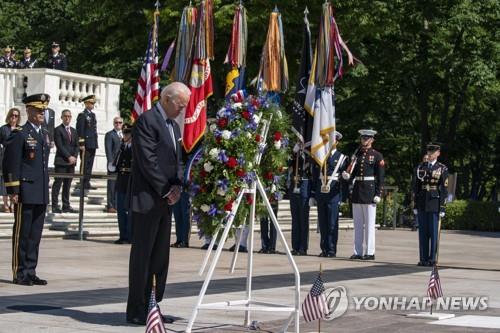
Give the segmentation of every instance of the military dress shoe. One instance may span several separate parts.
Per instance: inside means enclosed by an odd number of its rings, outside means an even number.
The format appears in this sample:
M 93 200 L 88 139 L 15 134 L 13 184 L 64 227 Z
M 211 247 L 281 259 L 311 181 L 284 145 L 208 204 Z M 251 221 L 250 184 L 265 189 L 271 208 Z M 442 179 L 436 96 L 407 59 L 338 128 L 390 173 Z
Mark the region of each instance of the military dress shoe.
M 238 251 L 239 252 L 243 253 L 247 253 L 248 251 L 246 247 L 242 245 L 240 245 Z M 235 251 L 235 245 L 234 245 L 229 248 L 230 253 Z
M 361 259 L 364 258 L 360 255 L 353 254 L 350 258 L 352 260 Z
M 299 256 L 307 256 L 307 251 L 305 250 L 299 250 L 298 253 Z
M 265 253 L 270 254 L 275 254 L 278 252 L 274 249 L 270 249 Z
M 318 256 L 319 257 L 326 257 L 326 253 L 325 252 L 321 252 Z
M 114 243 L 115 244 L 125 244 L 125 241 L 122 239 L 117 239 L 119 240 L 115 240 Z
M 52 213 L 62 213 L 62 210 L 58 207 L 52 207 Z
M 127 319 L 127 322 L 132 324 L 141 326 L 145 326 L 146 322 L 147 321 L 136 317 L 135 318 Z
M 332 252 L 328 253 L 326 255 L 327 258 L 335 258 L 336 256 L 336 254 Z
M 117 213 L 116 209 L 114 208 L 109 208 L 105 211 L 108 213 L 113 213 L 111 214 Z
M 189 244 L 185 242 L 180 242 L 177 247 L 180 248 L 189 248 Z
M 260 254 L 264 254 L 269 253 L 267 251 L 269 250 L 262 248 L 257 252 Z
M 30 279 L 29 278 L 21 279 L 14 278 L 13 281 L 14 284 L 20 285 L 31 286 L 33 285 L 33 281 Z
M 37 276 L 34 276 L 31 278 L 33 285 L 47 285 L 47 280 L 41 279 Z
M 173 248 L 178 248 L 180 243 L 181 242 L 176 242 L 174 243 L 173 243 L 169 246 Z
M 417 266 L 427 266 L 427 262 L 423 261 L 419 261 L 417 264 Z
M 78 210 L 76 210 L 71 207 L 66 207 L 68 208 L 63 208 L 62 211 L 64 213 L 78 213 Z
M 174 322 L 176 320 L 172 317 L 167 315 L 162 315 L 162 319 L 165 324 L 170 324 Z
M 375 255 L 364 255 L 362 258 L 362 260 L 375 260 Z

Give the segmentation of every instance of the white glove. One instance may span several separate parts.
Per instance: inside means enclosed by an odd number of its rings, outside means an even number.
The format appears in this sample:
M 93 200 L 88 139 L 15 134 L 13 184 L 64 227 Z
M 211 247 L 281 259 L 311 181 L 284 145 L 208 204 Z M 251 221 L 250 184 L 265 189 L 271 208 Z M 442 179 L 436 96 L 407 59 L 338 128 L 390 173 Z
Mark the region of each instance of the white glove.
M 373 202 L 376 204 L 378 204 L 381 200 L 382 199 L 378 196 L 376 196 L 373 198 Z
M 442 219 L 445 215 L 445 212 L 440 212 L 439 215 Z
M 309 199 L 309 206 L 316 206 L 317 204 L 316 199 L 312 197 L 310 198 Z
M 345 180 L 349 180 L 350 176 L 350 175 L 347 171 L 343 171 L 342 174 L 342 178 Z
M 414 215 L 418 215 L 418 210 L 417 209 L 413 209 L 413 211 Z

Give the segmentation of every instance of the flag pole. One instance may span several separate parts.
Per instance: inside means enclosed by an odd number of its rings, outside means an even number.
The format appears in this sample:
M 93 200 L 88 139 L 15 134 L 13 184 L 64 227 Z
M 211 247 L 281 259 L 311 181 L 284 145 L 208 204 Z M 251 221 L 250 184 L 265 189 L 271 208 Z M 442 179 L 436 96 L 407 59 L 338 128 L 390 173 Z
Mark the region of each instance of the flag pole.
M 438 234 L 436 248 L 436 258 L 435 263 L 436 267 L 438 265 L 439 251 L 440 243 L 441 225 L 442 217 L 439 215 L 438 216 Z M 437 213 L 439 214 L 441 213 Z
M 318 320 L 318 333 L 321 333 L 321 316 Z M 320 267 L 319 272 L 320 278 L 322 274 L 322 263 L 320 263 Z

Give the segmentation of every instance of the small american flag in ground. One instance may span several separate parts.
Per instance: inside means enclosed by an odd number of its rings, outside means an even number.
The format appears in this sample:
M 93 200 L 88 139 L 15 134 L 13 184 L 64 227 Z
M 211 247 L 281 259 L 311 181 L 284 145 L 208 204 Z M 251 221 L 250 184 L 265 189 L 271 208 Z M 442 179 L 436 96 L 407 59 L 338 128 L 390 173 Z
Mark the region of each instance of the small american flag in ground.
M 149 303 L 149 307 L 147 319 L 146 324 L 146 333 L 166 333 L 166 331 L 163 324 L 163 320 L 160 309 L 156 301 L 155 294 L 155 289 L 153 286 Z
M 151 109 L 155 101 L 159 99 L 160 92 L 159 83 L 160 80 L 158 58 L 158 32 L 156 20 L 149 35 L 148 47 L 146 51 L 145 57 L 140 76 L 137 82 L 137 92 L 135 98 L 134 106 L 132 110 L 132 116 L 135 121 L 144 112 Z
M 310 291 L 306 297 L 302 305 L 302 310 L 304 319 L 308 322 L 318 319 L 324 318 L 327 313 L 329 312 L 328 307 L 324 293 L 325 289 L 320 275 L 319 274 Z
M 428 286 L 427 293 L 428 297 L 435 300 L 436 299 L 440 297 L 443 297 L 443 292 L 442 290 L 439 276 L 437 266 L 434 266 L 432 270 Z

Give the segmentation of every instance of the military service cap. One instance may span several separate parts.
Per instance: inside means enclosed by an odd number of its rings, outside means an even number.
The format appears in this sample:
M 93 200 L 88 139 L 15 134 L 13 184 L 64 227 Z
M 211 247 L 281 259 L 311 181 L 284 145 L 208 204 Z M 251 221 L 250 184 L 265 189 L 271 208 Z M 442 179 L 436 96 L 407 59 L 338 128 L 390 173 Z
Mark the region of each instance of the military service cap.
M 8 45 L 5 49 L 4 47 L 4 52 L 6 52 L 7 53 L 12 51 L 12 50 Z
M 374 137 L 377 133 L 378 132 L 372 129 L 362 129 L 357 132 L 359 132 L 361 136 L 372 137 Z
M 27 54 L 31 53 L 31 48 L 30 50 L 27 46 L 24 50 L 24 54 Z
M 36 94 L 28 96 L 23 99 L 23 103 L 27 106 L 30 106 L 39 109 L 43 110 L 47 108 L 50 100 L 50 96 L 47 94 L 43 93 L 41 94 Z
M 434 142 L 429 142 L 426 147 L 427 151 L 432 152 L 437 151 L 441 149 L 440 143 Z
M 343 136 L 340 132 L 336 131 L 335 130 L 335 134 L 336 140 L 340 140 L 344 137 Z
M 96 96 L 94 95 L 90 95 L 85 97 L 82 99 L 82 102 L 86 103 L 90 103 L 94 104 L 96 101 Z
M 130 134 L 132 132 L 132 128 L 133 126 L 128 124 L 124 124 L 122 128 L 122 133 L 125 134 Z
M 58 43 L 54 41 L 51 46 L 53 48 L 59 47 L 60 46 L 59 43 Z

